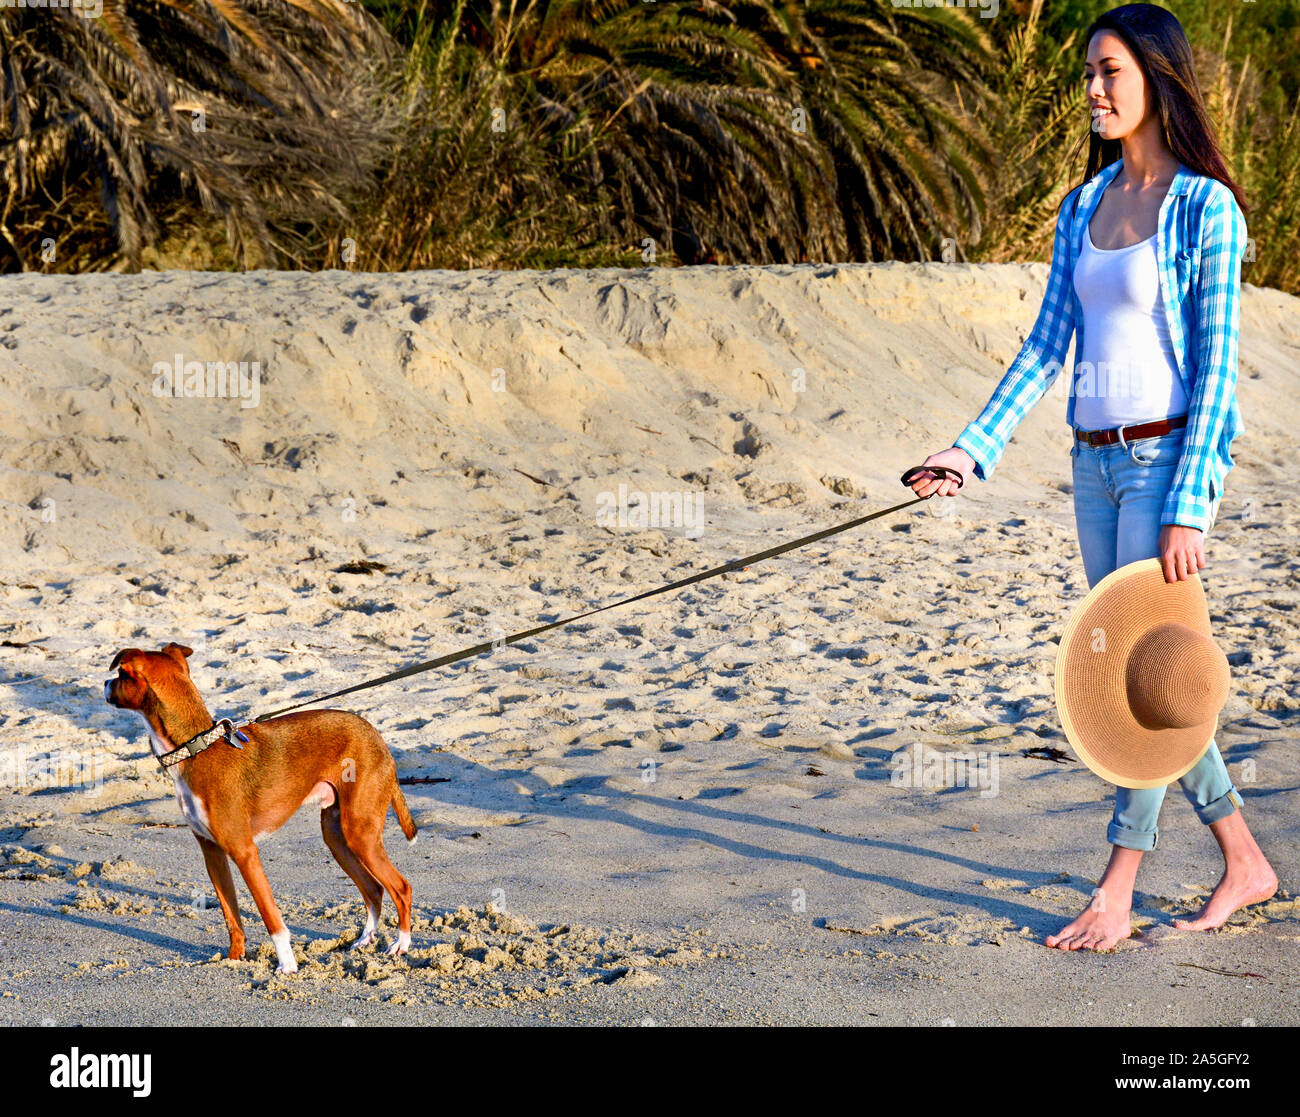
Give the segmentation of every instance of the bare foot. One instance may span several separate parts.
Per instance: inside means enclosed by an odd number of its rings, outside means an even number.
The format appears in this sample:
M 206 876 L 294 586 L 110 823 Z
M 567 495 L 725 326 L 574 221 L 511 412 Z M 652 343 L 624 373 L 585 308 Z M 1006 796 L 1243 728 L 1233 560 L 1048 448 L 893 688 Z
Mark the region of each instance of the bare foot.
M 1066 950 L 1088 949 L 1105 951 L 1113 949 L 1120 940 L 1131 937 L 1130 906 L 1110 909 L 1099 909 L 1095 901 L 1076 919 L 1055 935 L 1048 936 L 1045 940 L 1045 946 Z
M 1192 919 L 1174 919 L 1172 924 L 1181 930 L 1200 931 L 1217 929 L 1236 911 L 1246 906 L 1269 900 L 1278 889 L 1278 879 L 1266 860 L 1246 866 L 1229 867 L 1200 913 Z

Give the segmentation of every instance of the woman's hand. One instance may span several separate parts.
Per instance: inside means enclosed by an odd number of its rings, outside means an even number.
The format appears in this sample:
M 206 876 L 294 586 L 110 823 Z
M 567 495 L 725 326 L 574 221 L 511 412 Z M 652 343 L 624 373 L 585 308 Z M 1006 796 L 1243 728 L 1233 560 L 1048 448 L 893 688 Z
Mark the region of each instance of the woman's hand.
M 1187 579 L 1206 566 L 1203 543 L 1204 535 L 1199 529 L 1169 523 L 1161 528 L 1158 547 L 1159 555 L 1167 584 Z
M 966 451 L 956 447 L 952 447 L 927 457 L 922 465 L 926 467 L 936 465 L 957 470 L 963 476 L 963 483 L 969 481 L 973 474 L 975 462 Z M 940 479 L 938 474 L 929 472 L 915 474 L 908 486 L 919 496 L 927 496 L 934 493 L 944 496 L 956 495 L 959 490 L 956 479 L 946 478 Z

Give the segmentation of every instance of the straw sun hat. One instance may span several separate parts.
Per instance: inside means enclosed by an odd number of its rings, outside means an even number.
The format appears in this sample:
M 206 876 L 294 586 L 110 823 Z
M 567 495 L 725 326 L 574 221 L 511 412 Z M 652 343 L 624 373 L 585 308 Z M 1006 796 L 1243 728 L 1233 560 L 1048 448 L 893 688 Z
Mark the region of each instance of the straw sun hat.
M 1167 584 L 1159 558 L 1149 558 L 1120 567 L 1095 585 L 1070 618 L 1058 649 L 1055 684 L 1056 700 L 1066 737 L 1086 766 L 1108 781 L 1127 788 L 1161 787 L 1183 776 L 1200 760 L 1213 738 L 1229 690 L 1230 674 L 1226 657 L 1212 639 L 1207 604 L 1199 575 Z

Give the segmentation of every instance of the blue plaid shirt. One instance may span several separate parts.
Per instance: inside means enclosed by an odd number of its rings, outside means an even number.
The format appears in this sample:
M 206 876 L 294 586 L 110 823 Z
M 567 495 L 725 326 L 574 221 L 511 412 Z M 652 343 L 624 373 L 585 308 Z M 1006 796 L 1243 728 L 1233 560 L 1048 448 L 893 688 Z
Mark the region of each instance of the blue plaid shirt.
M 1181 164 L 1159 209 L 1157 245 L 1161 295 L 1178 369 L 1189 403 L 1183 450 L 1161 513 L 1161 524 L 1177 524 L 1208 531 L 1223 493 L 1225 476 L 1233 464 L 1229 445 L 1244 430 L 1236 397 L 1240 270 L 1246 243 L 1246 223 L 1231 191 L 1224 185 Z M 1060 375 L 1072 335 L 1076 335 L 1075 361 L 1083 350 L 1084 318 L 1072 279 L 1086 229 L 1104 190 L 1123 167 L 1120 158 L 1066 196 L 1057 219 L 1050 273 L 1041 309 L 1030 334 L 982 412 L 953 442 L 974 458 L 976 477 L 989 481 L 1016 427 Z M 1073 433 L 1075 392 L 1070 390 L 1065 418 Z

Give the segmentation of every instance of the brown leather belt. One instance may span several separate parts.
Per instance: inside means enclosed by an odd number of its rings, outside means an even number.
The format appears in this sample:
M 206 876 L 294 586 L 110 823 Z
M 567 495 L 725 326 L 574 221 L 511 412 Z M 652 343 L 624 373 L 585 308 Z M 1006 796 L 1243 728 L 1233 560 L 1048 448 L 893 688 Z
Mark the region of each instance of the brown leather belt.
M 1113 428 L 1095 431 L 1085 431 L 1076 428 L 1074 432 L 1076 440 L 1084 441 L 1093 446 L 1112 444 L 1118 442 L 1121 430 L 1125 441 L 1162 435 L 1186 425 L 1188 418 L 1186 414 L 1176 417 L 1133 425 L 1121 428 Z

